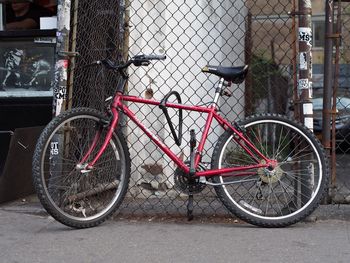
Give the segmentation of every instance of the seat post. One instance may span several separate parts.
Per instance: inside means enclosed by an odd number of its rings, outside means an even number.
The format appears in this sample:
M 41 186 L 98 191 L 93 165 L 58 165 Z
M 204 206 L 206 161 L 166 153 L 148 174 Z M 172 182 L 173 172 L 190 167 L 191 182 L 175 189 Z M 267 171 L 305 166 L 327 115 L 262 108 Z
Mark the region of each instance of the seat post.
M 220 80 L 218 86 L 215 91 L 215 96 L 213 101 L 213 105 L 216 106 L 217 106 L 217 105 L 219 98 L 220 95 L 222 91 L 224 80 L 224 78 L 220 78 Z

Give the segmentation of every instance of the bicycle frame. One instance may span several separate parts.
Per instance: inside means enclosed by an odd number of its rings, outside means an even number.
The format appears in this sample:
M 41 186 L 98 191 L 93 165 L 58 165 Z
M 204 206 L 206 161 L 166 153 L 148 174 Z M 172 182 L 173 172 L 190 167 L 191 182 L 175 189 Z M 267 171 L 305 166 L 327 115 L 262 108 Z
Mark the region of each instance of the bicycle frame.
M 248 171 L 251 169 L 271 167 L 275 167 L 277 161 L 266 158 L 251 142 L 243 136 L 243 132 L 240 131 L 217 113 L 218 111 L 215 103 L 208 107 L 178 104 L 174 103 L 165 103 L 166 107 L 204 113 L 207 113 L 208 115 L 202 136 L 195 154 L 195 168 L 196 170 L 200 162 L 205 143 L 209 134 L 209 130 L 214 118 L 225 130 L 230 130 L 234 136 L 234 140 L 258 163 L 255 165 L 244 166 L 228 168 L 214 169 L 196 172 L 194 177 L 202 176 L 207 177 L 219 175 L 224 176 L 232 176 L 232 172 L 241 172 L 246 171 L 245 173 L 235 174 L 234 176 L 240 176 L 254 174 L 256 174 Z M 128 107 L 124 102 L 131 102 L 159 106 L 161 101 L 159 101 L 126 95 L 124 95 L 120 92 L 117 92 L 113 100 L 111 107 L 113 118 L 111 122 L 104 142 L 101 148 L 93 160 L 86 166 L 91 170 L 98 159 L 99 159 L 109 142 L 118 123 L 119 115 L 118 111 L 122 111 L 127 116 L 157 145 L 171 160 L 186 173 L 189 173 L 189 167 L 178 156 L 144 125 Z M 95 146 L 100 134 L 98 133 L 91 147 L 80 163 L 81 164 L 87 159 Z

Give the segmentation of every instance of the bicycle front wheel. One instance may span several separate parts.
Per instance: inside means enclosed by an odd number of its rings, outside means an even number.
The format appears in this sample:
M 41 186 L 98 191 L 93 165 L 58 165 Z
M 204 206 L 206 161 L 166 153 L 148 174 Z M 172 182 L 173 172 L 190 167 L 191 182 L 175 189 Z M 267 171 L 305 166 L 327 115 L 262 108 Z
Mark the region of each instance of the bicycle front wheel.
M 105 150 L 92 169 L 86 169 L 82 163 L 87 164 L 94 158 L 101 147 L 107 132 L 105 116 L 95 110 L 84 108 L 78 108 L 64 113 L 52 120 L 42 133 L 38 141 L 33 158 L 33 181 L 40 201 L 49 214 L 61 223 L 74 228 L 85 228 L 95 226 L 106 220 L 118 208 L 126 193 L 130 175 L 130 157 L 126 143 L 120 131 L 116 130 Z
M 312 213 L 319 204 L 325 193 L 328 185 L 329 170 L 328 163 L 321 145 L 315 136 L 304 126 L 279 115 L 264 114 L 251 117 L 241 123 L 245 137 L 267 158 L 277 161 L 277 166 L 273 168 L 258 168 L 237 172 L 228 177 L 220 176 L 213 178 L 214 182 L 221 185 L 215 187 L 216 193 L 223 203 L 230 211 L 243 220 L 255 225 L 267 227 L 281 227 L 293 224 L 303 219 Z M 263 158 L 253 157 L 239 145 L 234 134 L 226 131 L 219 139 L 213 153 L 212 168 L 216 169 L 230 167 L 241 167 L 265 163 Z

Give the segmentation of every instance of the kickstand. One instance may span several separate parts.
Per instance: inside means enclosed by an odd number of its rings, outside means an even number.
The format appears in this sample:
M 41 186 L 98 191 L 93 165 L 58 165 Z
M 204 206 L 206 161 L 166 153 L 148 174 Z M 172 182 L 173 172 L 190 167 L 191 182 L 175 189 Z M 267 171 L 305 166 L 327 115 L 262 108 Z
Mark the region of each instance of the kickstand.
M 190 186 L 189 196 L 188 200 L 187 209 L 187 215 L 188 221 L 189 221 L 193 220 L 194 216 L 193 215 L 193 207 L 194 209 L 193 203 L 193 199 L 192 186 Z
M 195 153 L 196 141 L 196 137 L 194 129 L 191 129 L 190 132 L 190 169 L 188 181 L 188 185 L 189 195 L 187 207 L 187 213 L 188 221 L 194 220 L 193 219 L 193 207 L 194 209 L 193 203 L 194 181 L 193 176 L 194 176 L 196 172 L 195 165 Z

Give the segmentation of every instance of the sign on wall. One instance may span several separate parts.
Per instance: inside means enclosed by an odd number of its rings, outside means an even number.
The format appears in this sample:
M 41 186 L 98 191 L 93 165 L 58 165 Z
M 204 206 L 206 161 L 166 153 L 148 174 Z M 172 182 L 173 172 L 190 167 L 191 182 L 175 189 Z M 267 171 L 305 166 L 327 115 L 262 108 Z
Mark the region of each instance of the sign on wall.
M 33 40 L 27 40 L 25 41 L 8 41 L 0 43 L 0 97 L 48 97 L 53 95 L 52 86 L 54 67 L 54 55 L 55 49 L 54 45 L 33 43 Z

